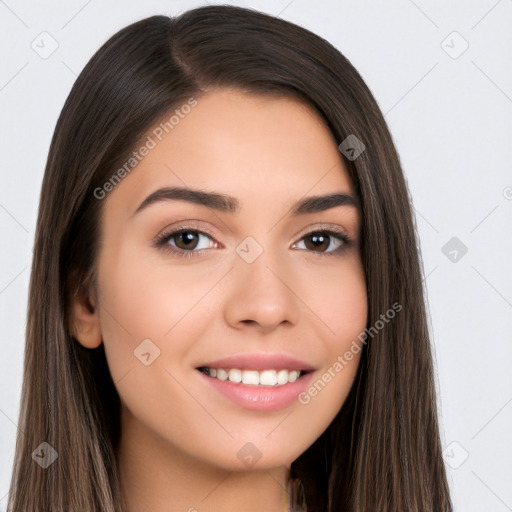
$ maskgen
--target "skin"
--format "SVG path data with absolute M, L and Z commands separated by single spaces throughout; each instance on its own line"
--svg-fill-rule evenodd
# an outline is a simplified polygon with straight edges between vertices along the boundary
M 122 403 L 122 434 L 118 458 L 122 488 L 131 512 L 286 511 L 286 486 L 290 464 L 320 436 L 340 410 L 355 376 L 359 353 L 306 405 L 296 402 L 280 411 L 250 411 L 230 401 L 206 383 L 195 367 L 227 355 L 245 353 L 289 353 L 315 367 L 313 383 L 323 375 L 366 327 L 367 295 L 359 248 L 360 212 L 352 206 L 338 206 L 318 213 L 290 216 L 291 205 L 305 197 L 338 192 L 355 193 L 336 143 L 322 119 L 309 107 L 293 99 L 264 97 L 220 88 L 200 97 L 197 104 L 104 199 L 101 223 L 101 242 L 97 258 L 96 290 L 76 299 L 73 315 L 78 341 L 88 349 L 104 343 L 108 364 Z M 240 213 L 232 214 L 181 201 L 159 201 L 133 215 L 142 201 L 157 188 L 183 186 L 228 194 L 240 201 Z M 159 234 L 184 227 L 207 232 L 189 246 L 202 253 L 190 258 L 178 257 L 153 244 Z M 339 246 L 335 236 L 316 249 L 307 234 L 321 228 L 341 229 L 353 242 L 340 254 L 325 255 Z M 147 367 L 134 356 L 134 350 L 147 338 L 160 349 L 160 355 Z M 249 264 L 234 250 L 249 235 L 263 248 L 262 254 Z M 261 452 L 261 458 L 249 468 L 236 455 L 249 441 Z M 177 235 L 166 244 L 186 252 Z

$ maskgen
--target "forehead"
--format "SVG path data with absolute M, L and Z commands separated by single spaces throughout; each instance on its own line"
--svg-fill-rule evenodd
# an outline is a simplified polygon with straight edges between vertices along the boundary
M 168 113 L 148 131 L 137 146 L 144 155 L 109 194 L 107 203 L 112 207 L 124 209 L 126 214 L 131 214 L 145 197 L 158 188 L 175 186 L 217 190 L 238 198 L 242 205 L 252 203 L 272 207 L 308 195 L 318 195 L 334 191 L 353 193 L 352 185 L 333 136 L 320 116 L 309 106 L 293 98 L 261 96 L 230 89 L 220 89 L 206 94 L 191 102 L 184 102 L 192 107 Z

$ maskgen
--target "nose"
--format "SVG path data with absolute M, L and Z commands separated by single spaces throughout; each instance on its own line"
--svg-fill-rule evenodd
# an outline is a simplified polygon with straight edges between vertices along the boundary
M 275 255 L 271 255 L 270 250 L 265 249 L 257 259 L 250 263 L 237 256 L 234 263 L 234 267 L 230 274 L 230 282 L 226 299 L 224 303 L 224 316 L 227 323 L 237 329 L 254 329 L 264 333 L 271 332 L 282 324 L 289 327 L 297 324 L 300 316 L 300 300 L 294 290 L 294 282 L 297 287 L 297 280 L 292 271 Z

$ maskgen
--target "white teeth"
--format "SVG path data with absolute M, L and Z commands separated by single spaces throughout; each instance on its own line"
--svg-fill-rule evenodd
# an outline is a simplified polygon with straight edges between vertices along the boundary
M 231 382 L 240 383 L 242 380 L 242 374 L 241 370 L 237 369 L 230 369 L 228 373 L 229 379 Z
M 285 370 L 279 370 L 281 371 L 277 372 L 277 384 L 282 385 L 282 384 L 286 384 L 288 381 L 288 372 Z
M 260 384 L 259 383 L 259 375 L 257 371 L 244 371 L 242 374 L 242 380 L 243 384 L 256 385 Z
M 211 377 L 224 381 L 228 380 L 235 383 L 241 383 L 245 385 L 260 385 L 269 386 L 284 385 L 288 383 L 295 382 L 301 376 L 302 372 L 294 370 L 288 370 L 284 369 L 278 370 L 273 369 L 260 371 L 252 370 L 229 369 L 215 368 L 204 368 L 205 372 Z
M 228 373 L 223 369 L 217 369 L 216 372 L 216 378 L 218 378 L 220 380 L 224 381 L 228 379 Z M 215 375 L 209 374 L 213 377 Z M 209 370 L 210 372 L 210 369 Z
M 299 372 L 297 371 L 291 371 L 289 374 L 289 382 L 293 382 L 297 380 L 299 376 Z
M 259 375 L 259 384 L 264 385 L 268 385 L 272 386 L 277 384 L 277 378 L 276 371 L 274 370 L 264 370 L 266 371 L 262 371 Z

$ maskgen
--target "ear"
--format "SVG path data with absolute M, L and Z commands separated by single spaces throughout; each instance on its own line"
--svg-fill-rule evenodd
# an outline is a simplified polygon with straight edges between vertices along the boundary
M 102 341 L 97 302 L 91 290 L 91 287 L 80 287 L 71 298 L 70 322 L 70 333 L 86 348 L 94 349 L 98 347 Z

